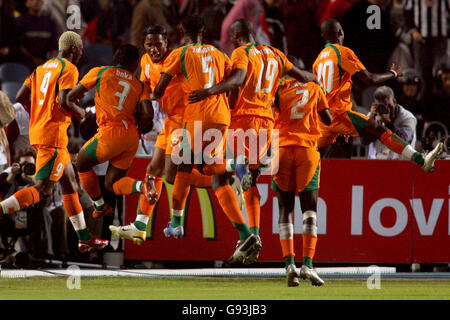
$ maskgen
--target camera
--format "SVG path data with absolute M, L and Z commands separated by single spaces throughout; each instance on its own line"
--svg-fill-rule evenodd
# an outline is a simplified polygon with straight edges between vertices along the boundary
M 36 168 L 35 164 L 26 161 L 22 163 L 20 163 L 21 172 L 25 174 L 26 175 L 31 176 L 35 174 L 36 172 Z
M 390 114 L 391 112 L 392 106 L 391 106 L 388 104 L 376 104 L 375 107 L 376 112 L 381 115 L 386 114 Z

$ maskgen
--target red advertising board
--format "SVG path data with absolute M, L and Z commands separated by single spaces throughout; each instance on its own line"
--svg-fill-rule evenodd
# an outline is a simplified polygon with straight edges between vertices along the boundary
M 427 175 L 416 165 L 407 161 L 347 160 L 323 160 L 322 164 L 318 211 L 318 239 L 315 261 L 320 262 L 395 263 L 428 262 L 450 262 L 450 161 L 438 161 L 436 171 Z M 234 250 L 238 235 L 219 205 L 212 190 L 192 188 L 188 201 L 185 217 L 185 237 L 181 239 L 166 238 L 161 231 L 168 225 L 170 208 L 168 194 L 165 188 L 149 224 L 147 241 L 141 247 L 125 240 L 125 259 L 136 260 L 226 260 Z M 278 206 L 275 192 L 270 189 L 270 176 L 261 176 L 258 182 L 261 198 L 261 235 L 263 246 L 259 261 L 282 261 L 278 230 Z M 301 256 L 301 232 L 302 224 L 300 204 L 297 198 L 294 222 L 295 251 Z M 125 198 L 125 224 L 135 220 L 138 195 Z M 141 178 L 150 159 L 135 158 L 129 176 Z

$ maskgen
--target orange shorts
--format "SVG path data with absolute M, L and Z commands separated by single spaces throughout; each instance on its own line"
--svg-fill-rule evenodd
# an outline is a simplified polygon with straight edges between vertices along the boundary
M 125 170 L 129 168 L 136 154 L 139 144 L 139 134 L 136 127 L 133 125 L 129 125 L 127 129 L 124 124 L 120 123 L 110 123 L 100 127 L 95 135 L 88 141 L 84 144 L 83 148 L 87 154 L 91 159 L 100 163 L 109 161 L 114 167 Z
M 350 110 L 341 114 L 334 116 L 331 125 L 327 126 L 320 121 L 319 122 L 319 127 L 321 131 L 322 136 L 318 139 L 318 147 L 324 147 L 329 145 L 335 142 L 336 138 L 340 135 L 354 136 L 361 137 L 363 134 L 364 129 L 369 117 L 356 111 Z
M 178 144 L 181 140 L 183 130 L 183 126 L 184 122 L 183 119 L 183 115 L 178 115 L 174 116 L 170 116 L 164 119 L 164 126 L 162 130 L 158 135 L 155 146 L 155 148 L 159 148 L 165 150 L 165 155 L 171 155 L 174 146 Z M 178 129 L 177 131 L 172 140 L 172 133 Z
M 63 174 L 66 165 L 71 162 L 70 156 L 67 148 L 59 148 L 43 145 L 33 145 L 33 146 L 37 153 L 36 164 L 36 179 L 42 180 L 59 181 L 59 180 Z
M 320 154 L 316 148 L 296 147 L 279 147 L 278 152 L 275 153 L 275 158 L 273 162 L 272 189 L 277 190 L 277 188 L 282 191 L 289 191 L 296 190 L 297 192 L 310 191 L 319 189 L 320 167 Z
M 272 130 L 274 126 L 274 122 L 270 119 L 257 117 L 240 117 L 236 118 L 233 118 L 230 125 L 227 136 L 227 151 L 232 152 L 234 157 L 236 157 L 244 153 L 249 161 L 249 166 L 251 169 L 255 169 L 259 167 L 261 162 L 260 160 L 266 157 L 271 144 L 272 134 Z
M 183 152 L 183 160 L 189 153 L 191 157 L 195 158 L 195 164 L 200 164 L 205 163 L 209 164 L 207 160 L 214 159 L 220 159 L 222 162 L 224 158 L 226 134 L 228 127 L 226 124 L 211 123 L 199 121 L 193 122 L 185 122 L 181 145 L 181 149 Z M 174 150 L 174 152 L 177 156 L 179 153 Z

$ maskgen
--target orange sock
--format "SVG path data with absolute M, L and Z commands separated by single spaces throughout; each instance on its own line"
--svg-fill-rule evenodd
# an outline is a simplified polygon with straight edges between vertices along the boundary
M 4 200 L 0 204 L 1 208 L 1 212 L 7 214 L 12 213 L 19 210 L 27 207 L 33 204 L 40 202 L 40 196 L 38 191 L 35 187 L 31 186 L 20 190 L 15 193 L 15 194 Z
M 234 192 L 230 185 L 226 185 L 219 188 L 215 193 L 220 204 L 223 210 L 233 225 L 237 230 L 241 241 L 247 238 L 251 233 L 241 212 L 239 208 L 238 201 Z
M 184 210 L 186 200 L 189 194 L 190 190 L 190 185 L 191 183 L 190 178 L 191 174 L 186 172 L 177 172 L 174 183 L 173 187 L 172 196 L 172 210 Z
M 239 224 L 247 224 L 239 208 L 238 202 L 235 193 L 230 185 L 226 185 L 219 188 L 215 193 L 222 208 L 227 216 L 231 222 Z
M 307 257 L 311 259 L 315 258 L 314 257 L 317 240 L 317 236 L 316 236 L 312 234 L 304 234 L 302 235 L 303 245 L 303 257 Z
M 114 182 L 113 187 L 114 193 L 117 195 L 131 195 L 136 193 L 140 193 L 142 190 L 142 181 L 128 177 L 124 177 Z
M 90 197 L 91 199 L 96 200 L 102 197 L 102 193 L 100 187 L 98 178 L 94 170 L 89 170 L 91 171 L 83 172 L 78 172 L 81 184 L 83 188 L 87 193 Z
M 402 139 L 397 135 L 392 132 L 392 131 L 388 129 L 388 130 L 383 133 L 380 138 L 380 142 L 390 149 L 392 151 L 397 153 L 398 154 L 402 155 L 402 153 L 405 148 L 408 144 Z
M 281 245 L 283 258 L 289 257 L 293 257 L 295 256 L 294 249 L 294 243 L 293 238 L 289 238 L 291 239 L 280 239 L 280 243 Z
M 149 218 L 152 214 L 153 210 L 161 195 L 163 182 L 163 178 L 155 176 L 154 177 L 154 181 L 157 193 L 157 201 L 153 204 L 149 204 L 145 197 L 140 197 L 138 210 L 138 214 L 140 213 L 145 214 Z
M 77 192 L 72 194 L 63 194 L 62 197 L 64 208 L 69 218 L 83 212 L 83 210 L 79 200 L 79 196 Z
M 198 187 L 202 187 L 206 188 L 207 187 L 211 187 L 211 176 L 209 175 L 205 175 L 200 173 L 197 169 L 193 169 L 190 175 L 191 186 L 192 185 Z
M 252 186 L 249 190 L 245 191 L 244 194 L 247 215 L 249 223 L 249 227 L 253 234 L 259 235 L 260 219 L 260 196 L 258 188 L 256 186 Z

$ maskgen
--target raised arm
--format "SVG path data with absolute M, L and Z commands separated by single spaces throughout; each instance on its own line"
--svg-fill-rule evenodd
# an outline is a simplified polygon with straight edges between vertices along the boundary
M 300 69 L 295 66 L 293 66 L 286 74 L 294 78 L 298 81 L 303 83 L 312 82 L 318 83 L 317 77 L 313 74 L 311 73 Z
M 354 76 L 356 79 L 361 81 L 367 85 L 374 85 L 382 83 L 392 79 L 394 79 L 402 75 L 402 71 L 400 67 L 394 64 L 393 63 L 389 71 L 384 73 L 376 74 L 378 73 L 372 73 L 365 69 L 355 74 Z

